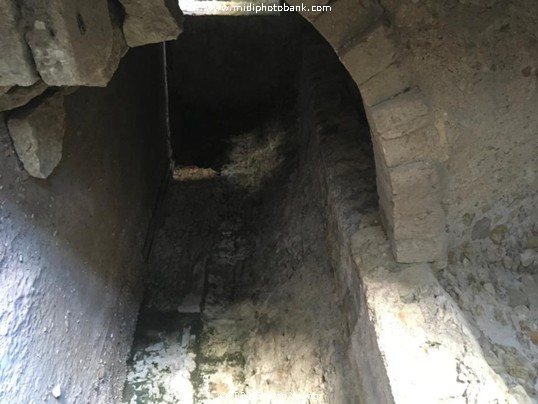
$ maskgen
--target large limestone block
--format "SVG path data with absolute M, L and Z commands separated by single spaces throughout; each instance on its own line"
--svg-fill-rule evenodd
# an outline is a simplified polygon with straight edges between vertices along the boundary
M 182 33 L 182 14 L 178 4 L 177 0 L 120 0 L 125 9 L 126 16 L 123 27 L 123 31 L 127 44 L 131 47 L 133 47 L 176 39 Z
M 418 161 L 380 171 L 377 167 L 382 179 L 387 180 L 393 199 L 407 199 L 412 195 L 418 198 L 424 198 L 433 193 L 438 193 L 440 186 L 439 182 L 440 180 L 436 166 L 428 162 Z
M 30 46 L 38 71 L 44 82 L 51 86 L 105 86 L 109 78 L 102 76 L 101 72 L 106 70 L 113 47 L 113 35 L 107 0 L 23 0 L 21 3 L 23 16 L 29 26 L 26 38 Z
M 399 217 L 393 216 L 391 212 L 385 210 L 392 205 L 383 202 L 382 196 L 380 194 L 380 212 L 383 224 L 386 230 L 390 240 L 393 254 L 398 262 L 403 263 L 409 263 L 443 261 L 447 258 L 447 238 L 444 230 L 445 218 L 444 213 L 440 205 L 423 205 L 417 204 L 418 209 L 422 206 L 423 212 L 415 213 L 410 213 L 409 216 Z
M 8 118 L 7 125 L 17 154 L 27 172 L 33 177 L 42 178 L 47 178 L 58 164 L 62 156 L 62 146 L 65 128 L 64 96 L 60 91 L 53 94 L 40 97 L 28 105 L 11 113 Z
M 391 242 L 393 253 L 397 262 L 404 263 L 437 262 L 437 261 L 442 262 L 446 260 L 447 254 L 447 238 L 444 233 L 435 237 L 404 239 L 392 239 Z
M 42 94 L 48 87 L 46 84 L 41 81 L 39 81 L 32 86 L 26 87 L 22 87 L 16 86 L 9 89 L 4 94 L 0 89 L 0 111 L 4 111 L 13 109 L 22 106 L 26 104 L 34 98 Z
M 421 208 L 419 202 L 413 206 L 411 203 L 406 204 L 402 203 L 403 207 L 397 206 L 401 203 L 397 203 L 394 209 L 395 214 L 393 217 L 393 240 L 399 240 L 424 239 L 429 238 L 433 239 L 443 234 L 446 218 L 443 210 L 440 204 L 425 205 Z
M 373 141 L 379 144 L 379 148 L 381 149 L 385 164 L 389 167 L 394 167 L 416 161 L 443 161 L 445 157 L 446 148 L 435 126 L 431 125 L 427 125 L 410 133 L 405 136 L 392 139 L 387 139 L 377 136 L 373 136 Z
M 387 27 L 380 22 L 363 35 L 359 36 L 348 44 L 344 50 L 338 52 L 340 59 L 354 80 L 359 86 L 366 81 L 387 68 L 395 61 L 398 56 L 397 45 L 389 34 Z
M 390 231 L 394 239 L 403 239 L 433 237 L 438 235 L 444 231 L 445 219 L 445 215 L 440 203 L 439 197 L 435 195 L 431 195 L 423 199 L 410 195 L 408 199 L 396 200 L 390 198 L 382 187 L 378 187 L 379 201 L 381 207 L 386 216 L 385 223 Z
M 388 167 L 395 167 L 413 162 L 441 162 L 446 160 L 448 152 L 448 146 L 443 124 L 435 119 L 419 90 L 415 89 L 401 93 L 389 99 L 372 106 L 365 106 L 366 113 L 372 130 L 372 137 L 376 154 L 384 165 Z
M 340 49 L 350 41 L 365 32 L 369 26 L 381 16 L 382 10 L 377 3 L 369 3 L 362 0 L 339 0 L 330 3 L 331 10 L 323 13 L 316 18 L 313 23 L 316 28 L 336 50 Z
M 398 262 L 411 262 L 440 261 L 446 259 L 446 237 L 444 228 L 446 221 L 445 213 L 441 205 L 441 193 L 440 178 L 435 164 L 424 162 L 415 162 L 392 168 L 387 167 L 376 152 L 377 188 L 382 219 L 392 244 L 394 254 Z
M 1 0 L 0 5 L 0 86 L 29 86 L 35 83 L 39 78 L 34 66 L 34 64 L 30 50 L 24 39 L 24 25 L 22 22 L 16 0 Z
M 415 131 L 428 125 L 433 125 L 433 120 L 430 111 L 419 91 L 409 91 L 374 106 L 366 109 L 370 126 L 375 136 L 379 136 L 385 139 L 393 139 L 405 136 Z
M 402 93 L 410 87 L 410 75 L 408 71 L 400 66 L 396 63 L 394 63 L 359 86 L 364 105 L 370 107 L 394 97 L 397 95 Z
M 92 80 L 94 86 L 106 86 L 113 76 L 118 67 L 122 57 L 126 54 L 129 48 L 124 37 L 122 29 L 122 20 L 120 6 L 116 6 L 115 3 L 110 2 L 109 7 L 112 29 L 112 47 L 106 63 L 94 72 Z

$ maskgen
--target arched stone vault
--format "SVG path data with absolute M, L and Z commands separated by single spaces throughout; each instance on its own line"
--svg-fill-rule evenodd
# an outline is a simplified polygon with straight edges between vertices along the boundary
M 326 38 L 360 89 L 371 130 L 377 168 L 378 190 L 383 221 L 397 261 L 404 262 L 444 261 L 447 255 L 446 214 L 441 204 L 446 182 L 444 165 L 448 157 L 448 148 L 443 126 L 437 124 L 428 99 L 421 90 L 406 64 L 406 50 L 391 16 L 377 0 L 338 0 L 330 3 L 331 10 L 319 13 L 303 12 L 303 16 Z M 91 10 L 80 0 L 49 0 L 40 4 L 26 0 L 16 7 L 14 0 L 7 0 L 0 15 L 0 26 L 9 28 L 3 37 L 9 41 L 5 54 L 10 56 L 0 66 L 0 104 L 2 111 L 18 107 L 42 92 L 45 84 L 51 86 L 103 86 L 109 81 L 128 45 L 133 46 L 176 38 L 181 31 L 180 14 L 174 1 L 154 0 L 142 3 L 120 0 L 126 14 L 100 0 Z M 325 0 L 310 1 L 305 6 L 326 4 Z M 297 5 L 305 1 L 291 0 L 290 4 Z
M 477 403 L 493 401 L 483 397 L 506 397 L 506 387 L 485 362 L 478 343 L 452 298 L 484 292 L 505 294 L 477 278 L 496 266 L 527 280 L 538 265 L 538 116 L 538 50 L 536 37 L 538 12 L 533 0 L 502 2 L 495 0 L 378 0 L 333 0 L 330 12 L 303 15 L 328 41 L 359 87 L 371 129 L 377 168 L 378 192 L 383 220 L 395 256 L 400 262 L 444 261 L 449 238 L 448 266 L 444 278 L 449 286 L 469 286 L 464 294 L 443 288 L 428 264 L 398 266 L 390 257 L 388 244 L 374 213 L 368 226 L 333 244 L 343 285 L 342 304 L 349 321 L 350 352 L 364 375 L 392 391 L 394 402 L 420 402 L 424 388 L 416 389 L 415 380 L 426 381 L 432 397 L 460 398 Z M 141 248 L 166 165 L 165 84 L 155 72 L 162 72 L 162 49 L 151 47 L 131 52 L 125 63 L 138 69 L 120 69 L 106 91 L 82 90 L 68 99 L 64 115 L 63 94 L 80 86 L 106 86 L 128 46 L 171 39 L 179 34 L 182 25 L 165 12 L 170 0 L 110 0 L 109 5 L 124 3 L 125 9 L 105 8 L 106 0 L 94 0 L 89 8 L 86 0 L 4 0 L 0 5 L 0 109 L 13 133 L 39 147 L 27 149 L 29 162 L 37 168 L 33 175 L 46 177 L 54 168 L 59 155 L 47 153 L 61 149 L 65 130 L 66 157 L 47 182 L 27 178 L 18 166 L 3 128 L 1 161 L 6 163 L 0 188 L 2 256 L 3 305 L 6 309 L 1 324 L 8 341 L 9 354 L 0 353 L 0 379 L 6 380 L 0 392 L 16 399 L 42 397 L 61 377 L 66 397 L 112 395 L 115 383 L 107 371 L 105 379 L 95 377 L 105 364 L 125 360 L 129 344 L 118 335 L 132 335 L 143 272 L 143 259 L 131 251 Z M 328 179 L 335 195 L 354 186 Z M 349 223 L 336 217 L 334 235 Z M 87 340 L 86 348 L 69 357 L 70 350 Z M 85 321 L 69 323 L 70 310 Z M 523 288 L 509 290 L 516 296 L 531 294 Z M 160 131 L 158 146 L 153 132 L 148 135 L 146 127 Z M 387 370 L 389 384 L 376 376 Z M 47 117 L 56 117 L 54 124 L 42 125 Z M 535 373 L 530 374 L 531 390 L 535 387 Z M 129 21 L 129 14 L 148 17 Z M 372 351 L 380 360 L 372 367 Z M 57 319 L 66 319 L 66 333 Z M 335 205 L 337 214 L 348 207 Z M 136 6 L 151 10 L 146 14 Z
M 404 263 L 438 261 L 445 261 L 447 253 L 447 238 L 445 232 L 445 213 L 441 205 L 443 190 L 443 164 L 447 157 L 447 144 L 436 128 L 433 113 L 419 87 L 415 85 L 404 63 L 405 54 L 387 14 L 378 2 L 365 0 L 341 0 L 330 4 L 332 10 L 315 14 L 302 12 L 303 16 L 320 32 L 331 45 L 359 88 L 371 130 L 376 163 L 378 192 L 383 222 L 397 260 Z M 289 3 L 298 5 L 302 2 L 294 0 Z M 320 5 L 314 1 L 306 5 Z
M 387 233 L 391 240 L 395 257 L 401 262 L 444 261 L 446 257 L 445 215 L 440 203 L 442 192 L 442 164 L 446 154 L 427 101 L 418 87 L 414 85 L 402 62 L 402 48 L 386 14 L 378 2 L 363 0 L 339 0 L 331 4 L 331 10 L 321 13 L 302 13 L 332 46 L 360 89 L 371 129 L 377 167 L 378 189 L 383 220 Z M 182 31 L 176 22 L 179 12 L 173 10 L 169 2 L 155 0 L 142 6 L 128 0 L 121 0 L 127 14 L 124 21 L 122 38 L 117 10 L 107 9 L 105 0 L 90 10 L 82 2 L 51 0 L 40 6 L 26 0 L 18 9 L 11 0 L 6 3 L 4 17 L 7 26 L 20 27 L 11 33 L 13 61 L 24 67 L 14 78 L 12 66 L 4 66 L 0 74 L 0 85 L 7 87 L 2 97 L 5 108 L 19 106 L 36 95 L 35 86 L 42 87 L 42 81 L 51 86 L 72 86 L 77 85 L 104 86 L 111 77 L 126 49 L 125 42 L 132 46 L 174 38 Z M 9 87 L 17 85 L 27 85 L 37 83 L 30 87 Z M 135 23 L 130 14 L 147 17 L 137 17 Z M 152 7 L 160 13 L 151 12 Z

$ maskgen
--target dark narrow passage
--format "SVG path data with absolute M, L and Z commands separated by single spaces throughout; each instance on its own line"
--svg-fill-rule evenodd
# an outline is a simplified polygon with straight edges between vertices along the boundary
M 317 152 L 324 141 L 311 135 L 317 114 L 327 113 L 325 134 L 331 134 L 331 142 L 346 151 L 357 145 L 367 156 L 361 163 L 367 168 L 361 191 L 365 209 L 376 209 L 375 179 L 369 134 L 357 90 L 329 47 L 301 21 L 290 17 L 279 19 L 247 17 L 188 18 L 185 25 L 196 33 L 196 40 L 186 35 L 169 47 L 172 137 L 176 167 L 165 200 L 151 255 L 144 302 L 140 314 L 123 401 L 128 403 L 327 402 L 334 396 L 358 397 L 357 387 L 347 367 L 346 339 L 351 327 L 327 249 L 327 216 L 321 194 L 324 180 L 320 176 L 322 162 Z M 319 88 L 329 88 L 329 97 L 314 101 L 310 94 Z M 230 52 L 233 43 L 240 51 Z
M 185 31 L 180 40 L 168 43 L 169 82 L 172 140 L 174 159 L 178 165 L 187 166 L 192 165 L 218 168 L 229 160 L 229 153 L 235 136 L 258 131 L 261 123 L 267 124 L 284 111 L 290 109 L 296 99 L 298 70 L 300 55 L 301 29 L 307 25 L 299 15 L 286 15 L 281 17 L 189 17 L 185 23 Z

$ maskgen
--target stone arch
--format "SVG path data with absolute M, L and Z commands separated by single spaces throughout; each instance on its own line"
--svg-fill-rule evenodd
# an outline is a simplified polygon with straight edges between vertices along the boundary
M 396 259 L 401 262 L 444 261 L 448 252 L 445 231 L 446 217 L 442 206 L 444 162 L 448 157 L 442 127 L 438 131 L 432 110 L 405 63 L 405 47 L 399 42 L 397 29 L 378 0 L 337 0 L 330 3 L 330 10 L 323 12 L 304 11 L 300 12 L 321 34 L 331 46 L 356 83 L 361 93 L 373 140 L 381 214 Z M 8 59 L 28 69 L 18 69 L 18 76 L 3 74 L 2 68 L 9 72 L 17 70 L 9 66 L 0 67 L 0 110 L 7 110 L 22 105 L 45 90 L 47 86 L 103 86 L 108 83 L 127 47 L 173 39 L 181 32 L 178 13 L 169 10 L 164 2 L 157 0 L 141 4 L 127 0 L 121 0 L 127 14 L 123 22 L 119 10 L 106 8 L 106 2 L 100 1 L 98 11 L 80 7 L 76 16 L 66 10 L 54 14 L 51 10 L 61 5 L 63 0 L 52 6 L 35 7 L 25 4 L 19 16 L 14 7 L 14 0 L 9 0 L 6 26 L 17 27 L 19 17 L 28 23 L 29 31 L 12 29 L 12 42 L 19 47 L 13 47 Z M 50 21 L 56 32 L 54 40 L 42 36 L 48 34 L 37 21 Z M 305 10 L 315 5 L 326 5 L 328 0 L 306 0 Z M 85 30 L 67 29 L 70 24 L 78 24 L 83 18 Z M 107 50 L 102 55 L 74 49 L 94 49 Z M 67 51 L 58 53 L 46 51 L 51 44 Z M 291 5 L 302 5 L 305 0 L 288 0 Z M 150 19 L 136 19 L 136 15 L 152 15 Z M 55 59 L 57 54 L 64 55 L 60 63 Z M 90 69 L 87 61 L 88 57 L 92 61 Z M 22 84 L 33 87 L 17 87 Z
M 329 43 L 359 88 L 370 127 L 376 164 L 377 183 L 382 221 L 389 237 L 396 260 L 403 263 L 445 261 L 447 256 L 446 215 L 442 206 L 444 162 L 447 158 L 447 146 L 441 131 L 436 127 L 434 114 L 420 88 L 414 84 L 411 72 L 405 65 L 405 51 L 398 39 L 397 29 L 392 25 L 389 17 L 379 2 L 367 0 L 340 0 L 330 3 L 330 11 L 320 12 L 300 11 L 301 15 L 313 25 Z M 326 5 L 326 1 L 309 0 L 305 6 Z M 303 1 L 291 0 L 290 5 L 300 5 Z

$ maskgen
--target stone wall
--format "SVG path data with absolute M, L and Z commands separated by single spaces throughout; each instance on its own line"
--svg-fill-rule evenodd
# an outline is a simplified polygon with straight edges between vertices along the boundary
M 536 214 L 532 209 L 538 193 L 536 154 L 538 146 L 535 115 L 531 112 L 537 106 L 535 33 L 538 19 L 533 1 L 525 0 L 508 4 L 497 1 L 383 1 L 339 0 L 331 4 L 331 11 L 303 14 L 322 34 L 333 47 L 361 90 L 374 141 L 382 218 L 391 240 L 393 252 L 399 262 L 446 261 L 448 249 L 453 260 L 488 249 L 496 259 L 507 254 L 515 261 L 535 232 Z M 490 221 L 483 242 L 473 242 L 472 229 L 483 217 Z
M 506 268 L 517 269 L 520 265 L 520 254 L 532 247 L 532 235 L 537 233 L 538 212 L 535 208 L 538 198 L 538 118 L 534 112 L 538 106 L 538 52 L 536 33 L 538 25 L 538 10 L 534 1 L 515 2 L 487 1 L 446 2 L 426 1 L 416 5 L 387 2 L 395 25 L 400 32 L 402 42 L 406 44 L 409 69 L 432 107 L 433 117 L 438 134 L 447 142 L 448 151 L 443 180 L 444 186 L 443 207 L 447 214 L 447 229 L 451 262 L 460 262 L 465 258 L 472 261 L 499 261 L 507 257 Z
M 325 239 L 336 281 L 339 306 L 334 309 L 343 312 L 345 323 L 343 342 L 345 355 L 335 360 L 336 384 L 330 402 L 389 403 L 393 401 L 383 361 L 377 343 L 377 337 L 369 317 L 362 281 L 359 277 L 354 263 L 350 246 L 350 238 L 362 222 L 369 223 L 378 210 L 375 177 L 375 165 L 365 116 L 361 112 L 358 90 L 328 45 L 316 45 L 322 43 L 319 38 L 310 38 L 305 41 L 301 79 L 300 104 L 300 123 L 302 143 L 306 145 L 303 155 L 303 169 L 315 171 L 316 182 L 314 189 L 319 195 L 325 220 Z
M 19 162 L 2 118 L 0 129 L 0 336 L 0 403 L 56 402 L 52 395 L 61 393 L 60 402 L 101 403 L 119 402 L 125 378 L 125 364 L 141 298 L 145 264 L 141 253 L 158 192 L 168 166 L 165 127 L 162 47 L 154 46 L 134 50 L 124 59 L 116 75 L 106 89 L 81 89 L 65 98 L 65 133 L 62 160 L 48 179 L 30 178 Z
M 385 228 L 391 240 L 393 252 L 399 262 L 447 261 L 449 249 L 452 261 L 486 248 L 496 259 L 508 254 L 513 262 L 528 246 L 528 241 L 537 233 L 535 212 L 530 208 L 537 198 L 536 160 L 538 144 L 536 139 L 537 71 L 536 30 L 538 15 L 533 0 L 521 0 L 509 3 L 493 0 L 452 1 L 336 0 L 330 4 L 331 9 L 321 13 L 306 11 L 302 14 L 329 42 L 360 88 L 374 140 L 380 208 Z M 126 0 L 120 2 L 100 0 L 89 8 L 83 1 L 50 0 L 43 4 L 30 0 L 17 3 L 12 0 L 2 3 L 0 17 L 4 31 L 0 69 L 0 107 L 5 110 L 22 105 L 45 90 L 47 86 L 105 86 L 128 47 L 175 38 L 181 32 L 180 13 L 169 0 L 154 0 L 142 3 Z M 489 224 L 478 239 L 472 235 L 473 228 L 482 219 Z M 324 4 L 316 0 L 306 4 Z
M 331 402 L 397 403 L 440 402 L 469 403 L 531 403 L 521 386 L 507 385 L 487 362 L 474 329 L 451 296 L 446 292 L 436 278 L 431 264 L 401 264 L 396 262 L 391 251 L 391 245 L 381 225 L 381 218 L 378 212 L 373 151 L 364 140 L 370 136 L 356 109 L 345 108 L 344 100 L 352 91 L 341 78 L 343 73 L 327 46 L 308 46 L 305 53 L 301 91 L 302 119 L 302 136 L 309 138 L 308 163 L 315 168 L 326 219 L 326 240 L 337 284 L 340 304 L 335 310 L 341 310 L 346 317 L 345 339 L 347 343 L 346 355 L 335 364 L 338 384 Z
M 447 240 L 445 232 L 446 214 L 441 205 L 444 189 L 442 178 L 446 157 L 446 143 L 443 138 L 438 136 L 430 104 L 418 84 L 412 81 L 412 76 L 405 63 L 407 59 L 406 48 L 396 27 L 391 23 L 391 13 L 376 1 L 340 0 L 331 4 L 331 10 L 317 15 L 303 14 L 329 42 L 361 91 L 372 134 L 376 159 L 378 193 L 384 226 L 391 240 L 392 250 L 397 260 L 403 262 L 445 261 L 447 252 Z
M 79 86 L 106 87 L 118 66 L 120 59 L 125 55 L 129 48 L 174 39 L 181 33 L 182 14 L 177 3 L 171 0 L 154 0 L 142 2 L 127 0 L 95 0 L 91 4 L 81 0 L 51 0 L 43 1 L 27 0 L 21 1 L 7 0 L 0 3 L 0 26 L 2 59 L 0 57 L 0 111 L 9 110 L 24 104 L 44 91 L 47 86 Z

